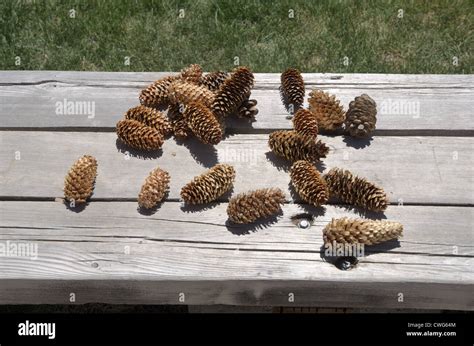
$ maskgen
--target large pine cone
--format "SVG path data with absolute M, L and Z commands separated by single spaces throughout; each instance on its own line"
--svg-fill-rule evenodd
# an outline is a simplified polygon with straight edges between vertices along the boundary
M 326 244 L 335 242 L 338 243 L 358 243 L 368 245 L 372 245 L 398 238 L 403 236 L 403 225 L 397 222 L 382 220 L 350 219 L 345 217 L 338 219 L 332 219 L 332 221 L 326 225 L 323 231 L 323 239 Z
M 291 181 L 296 191 L 304 201 L 315 206 L 319 206 L 326 203 L 329 198 L 329 192 L 327 184 L 315 167 L 310 163 L 306 161 L 297 161 L 292 166 L 290 172 Z
M 290 130 L 283 130 L 279 131 L 275 131 L 269 135 L 269 147 L 275 154 L 285 158 L 290 161 L 306 160 L 312 162 L 318 161 L 322 158 L 325 158 L 329 151 L 329 148 L 324 143 L 319 140 L 305 136 L 300 135 L 294 131 Z
M 150 209 L 156 206 L 160 202 L 162 201 L 166 193 L 169 189 L 170 176 L 169 173 L 159 168 L 156 168 L 149 174 L 141 188 L 138 198 L 138 203 L 140 207 Z
M 214 92 L 218 90 L 227 78 L 229 78 L 229 74 L 226 72 L 218 71 L 214 71 L 216 72 L 211 72 L 205 75 L 201 76 L 199 83 L 200 85 L 204 85 L 205 86 L 210 90 Z
M 212 202 L 221 196 L 226 192 L 231 189 L 235 178 L 235 170 L 232 166 L 225 164 L 217 164 L 209 170 L 196 177 L 182 188 L 181 193 L 181 197 L 185 203 L 192 204 L 200 204 Z
M 168 117 L 170 120 L 173 133 L 176 139 L 180 140 L 184 140 L 189 137 L 192 132 L 189 128 L 185 119 L 184 118 L 184 112 L 185 108 L 184 105 L 174 104 L 169 106 L 168 113 Z
M 198 64 L 192 64 L 187 67 L 181 70 L 181 74 L 180 75 L 182 80 L 186 82 L 196 84 L 200 84 L 201 77 L 203 72 L 201 66 Z
M 163 78 L 156 81 L 146 88 L 142 90 L 139 97 L 140 103 L 146 106 L 155 108 L 169 105 L 168 89 L 172 82 L 180 79 L 180 76 L 168 76 Z
M 241 224 L 246 223 L 250 223 L 262 218 L 268 217 L 281 212 L 281 204 L 283 204 L 285 200 L 285 196 L 282 190 L 278 188 L 269 188 L 267 189 L 260 189 L 240 194 L 230 199 L 227 210 L 227 213 L 231 221 Z
M 128 145 L 133 148 L 143 150 L 152 150 L 159 149 L 163 145 L 164 139 L 160 132 L 155 129 L 145 125 L 135 120 L 130 120 L 126 119 L 118 122 L 116 126 L 116 131 L 119 138 Z
M 242 118 L 251 120 L 255 120 L 255 116 L 258 114 L 258 110 L 256 106 L 257 105 L 257 101 L 258 100 L 246 98 L 243 102 L 238 109 L 237 114 L 239 118 Z
M 337 168 L 333 168 L 324 176 L 329 188 L 331 195 L 337 196 L 342 202 L 361 207 L 374 211 L 383 211 L 387 208 L 389 201 L 387 196 L 383 189 L 366 180 L 366 179 L 355 176 L 350 171 Z
M 281 76 L 281 90 L 286 101 L 289 106 L 291 105 L 295 111 L 301 107 L 304 101 L 305 92 L 305 88 L 303 78 L 299 70 L 291 68 L 283 72 Z
M 85 203 L 87 199 L 91 196 L 94 189 L 95 180 L 97 175 L 97 162 L 95 158 L 89 155 L 84 155 L 74 163 L 66 175 L 64 185 L 64 193 L 65 197 L 68 201 L 72 201 L 76 204 Z
M 230 78 L 226 79 L 219 89 L 216 93 L 216 96 L 212 105 L 212 110 L 215 115 L 219 117 L 225 117 L 235 112 L 249 95 L 254 84 L 254 74 L 246 67 L 240 67 L 235 69 Z
M 311 138 L 316 138 L 318 133 L 318 122 L 314 114 L 308 110 L 304 109 L 299 109 L 295 114 L 293 118 L 293 122 L 295 131 L 296 132 L 304 136 L 308 136 Z
M 182 104 L 187 105 L 192 102 L 202 102 L 205 106 L 210 107 L 214 99 L 214 93 L 209 90 L 205 87 L 183 81 L 174 81 L 169 87 L 169 99 L 172 104 Z
M 213 145 L 218 144 L 221 140 L 223 135 L 221 125 L 212 112 L 204 105 L 198 102 L 192 102 L 186 106 L 184 113 L 184 118 L 188 126 L 198 139 L 204 143 Z
M 376 103 L 371 97 L 366 94 L 362 94 L 349 103 L 349 108 L 346 114 L 345 129 L 352 137 L 368 137 L 375 130 L 376 120 Z
M 170 123 L 167 117 L 161 112 L 153 108 L 140 105 L 139 106 L 131 108 L 127 111 L 125 115 L 125 119 L 129 119 L 138 121 L 159 131 L 163 136 L 167 136 L 172 130 Z
M 325 92 L 321 90 L 312 90 L 309 95 L 308 104 L 309 102 L 309 109 L 315 116 L 318 123 L 319 128 L 322 129 L 332 131 L 337 129 L 341 127 L 345 119 L 345 116 L 343 108 L 340 104 L 340 101 L 336 99 L 336 97 Z

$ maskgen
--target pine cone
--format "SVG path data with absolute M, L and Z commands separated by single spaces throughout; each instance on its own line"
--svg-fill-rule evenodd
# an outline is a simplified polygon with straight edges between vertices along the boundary
M 318 161 L 322 158 L 325 158 L 329 151 L 329 148 L 324 143 L 319 140 L 299 135 L 294 131 L 283 130 L 279 131 L 276 131 L 270 134 L 268 143 L 271 150 L 276 154 L 287 159 L 287 160 L 292 161 L 304 160 L 312 162 Z
M 145 106 L 152 107 L 156 108 L 162 106 L 168 106 L 169 102 L 168 93 L 168 89 L 172 82 L 180 79 L 180 76 L 168 76 L 156 81 L 146 88 L 142 90 L 139 97 L 140 103 Z
M 257 100 L 253 99 L 248 99 L 247 97 L 247 99 L 243 101 L 243 102 L 238 109 L 237 114 L 239 118 L 243 118 L 251 120 L 255 120 L 255 116 L 258 114 L 258 110 L 256 106 L 257 104 Z
M 198 64 L 192 64 L 187 67 L 181 70 L 181 71 L 180 75 L 182 80 L 186 82 L 196 84 L 200 84 L 201 77 L 203 72 L 201 66 Z
M 174 81 L 169 87 L 169 99 L 172 104 L 182 104 L 186 105 L 192 102 L 196 102 L 197 101 L 203 103 L 205 106 L 210 107 L 214 99 L 214 93 L 207 89 L 206 87 L 182 81 Z
M 361 207 L 374 211 L 383 211 L 387 208 L 389 201 L 387 196 L 383 189 L 367 181 L 366 179 L 355 176 L 350 171 L 337 168 L 333 168 L 324 176 L 329 188 L 330 194 L 338 197 L 342 202 Z
M 210 90 L 214 92 L 217 91 L 227 78 L 229 78 L 229 74 L 226 72 L 218 71 L 214 71 L 216 72 L 211 72 L 205 75 L 201 76 L 199 84 L 205 86 Z
M 156 168 L 149 174 L 141 188 L 138 198 L 138 203 L 140 207 L 149 209 L 155 207 L 158 203 L 162 201 L 166 193 L 169 189 L 170 176 L 169 173 L 159 168 Z
M 368 245 L 372 245 L 398 238 L 403 236 L 403 225 L 397 222 L 382 220 L 351 219 L 346 217 L 338 219 L 332 219 L 332 221 L 326 225 L 323 231 L 323 238 L 325 243 L 358 243 Z
M 188 126 L 198 139 L 205 143 L 214 145 L 219 143 L 222 138 L 222 133 L 221 124 L 206 106 L 198 102 L 192 102 L 186 106 L 184 113 L 184 118 Z
M 128 145 L 133 148 L 143 150 L 152 150 L 159 149 L 163 145 L 164 139 L 162 135 L 155 129 L 145 125 L 135 120 L 130 120 L 126 119 L 118 122 L 116 126 L 116 131 L 119 138 Z
M 345 119 L 345 116 L 343 108 L 340 104 L 340 101 L 336 99 L 334 95 L 330 95 L 321 90 L 312 90 L 309 95 L 308 104 L 309 102 L 309 109 L 315 116 L 318 123 L 319 128 L 322 129 L 332 131 L 338 129 L 343 123 Z
M 281 212 L 281 204 L 283 204 L 285 200 L 285 196 L 282 190 L 278 188 L 269 188 L 265 189 L 260 189 L 240 194 L 230 199 L 227 210 L 227 213 L 231 221 L 241 224 L 253 222 L 261 218 L 265 218 Z
M 305 92 L 305 88 L 303 78 L 299 70 L 292 68 L 290 68 L 281 74 L 281 89 L 287 103 L 292 106 L 295 111 L 301 107 L 304 101 Z
M 167 117 L 161 112 L 153 108 L 140 105 L 139 106 L 129 109 L 125 115 L 125 119 L 129 119 L 138 121 L 146 125 L 155 129 L 159 132 L 164 136 L 167 136 L 172 130 L 172 129 Z
M 349 108 L 346 114 L 345 129 L 352 137 L 368 137 L 375 130 L 376 120 L 376 103 L 371 97 L 366 94 L 362 94 L 349 103 Z
M 169 107 L 168 112 L 168 116 L 171 121 L 171 126 L 173 130 L 173 133 L 176 138 L 180 140 L 184 140 L 190 136 L 191 132 L 184 118 L 184 105 L 174 104 Z
M 301 135 L 310 137 L 311 138 L 316 138 L 318 133 L 318 122 L 316 118 L 313 113 L 308 110 L 304 109 L 299 109 L 295 114 L 293 118 L 293 122 L 295 131 L 296 132 Z
M 315 167 L 310 163 L 306 161 L 297 161 L 292 166 L 290 172 L 291 181 L 296 191 L 304 201 L 315 206 L 319 206 L 326 203 L 329 198 L 329 192 L 327 184 Z
M 235 112 L 249 95 L 254 84 L 254 76 L 250 70 L 246 67 L 236 68 L 230 78 L 226 79 L 217 92 L 212 106 L 212 110 L 215 115 L 219 117 L 225 117 Z
M 65 178 L 64 187 L 64 193 L 66 200 L 73 201 L 77 204 L 81 203 L 85 203 L 87 199 L 91 196 L 94 189 L 95 180 L 97 175 L 97 162 L 95 158 L 88 155 L 84 155 L 73 164 Z
M 222 195 L 232 187 L 235 177 L 235 171 L 232 166 L 225 164 L 217 164 L 209 170 L 196 177 L 189 183 L 182 188 L 181 193 L 181 197 L 185 203 L 192 204 L 199 204 L 208 203 L 215 200 Z

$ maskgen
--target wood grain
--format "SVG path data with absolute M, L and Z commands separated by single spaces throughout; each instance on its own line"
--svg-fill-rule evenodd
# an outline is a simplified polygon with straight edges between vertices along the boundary
M 96 301 L 130 303 L 176 303 L 178 292 L 189 292 L 187 304 L 288 305 L 288 293 L 295 291 L 300 303 L 305 305 L 358 307 L 363 306 L 418 308 L 474 309 L 472 294 L 474 254 L 471 229 L 463 220 L 473 219 L 472 209 L 463 207 L 421 207 L 417 206 L 389 207 L 384 217 L 402 222 L 405 227 L 404 237 L 398 242 L 366 248 L 366 254 L 357 267 L 349 271 L 341 271 L 321 255 L 322 228 L 332 217 L 357 216 L 357 212 L 338 207 L 327 207 L 324 212 L 302 205 L 286 204 L 277 222 L 234 227 L 226 222 L 225 202 L 207 210 L 185 211 L 179 202 L 165 202 L 152 216 L 138 213 L 134 202 L 92 202 L 80 214 L 68 210 L 59 202 L 0 202 L 1 217 L 0 242 L 37 244 L 38 256 L 36 260 L 26 257 L 1 257 L 0 269 L 3 290 L 0 303 L 61 303 L 68 297 L 67 291 L 79 293 L 81 303 Z M 291 221 L 291 216 L 308 211 L 317 218 L 309 229 L 299 229 Z M 396 298 L 399 292 L 404 293 L 404 302 L 401 306 Z M 50 294 L 39 294 L 38 287 L 46 288 Z M 447 227 L 457 232 L 447 233 Z
M 27 74 L 19 72 L 0 72 L 0 108 L 1 128 L 6 129 L 51 129 L 112 130 L 117 122 L 129 108 L 138 104 L 138 97 L 140 90 L 156 79 L 169 73 L 102 73 L 80 72 L 31 72 Z M 473 76 L 451 75 L 447 76 L 425 75 L 371 75 L 367 74 L 349 75 L 304 74 L 308 93 L 316 87 L 337 95 L 346 109 L 350 101 L 362 93 L 368 93 L 378 103 L 378 121 L 376 134 L 392 133 L 446 134 L 446 131 L 451 131 L 450 135 L 465 135 L 474 133 L 474 126 L 470 120 L 474 103 Z M 237 120 L 229 122 L 229 131 L 251 133 L 291 127 L 291 121 L 286 119 L 287 113 L 280 99 L 279 90 L 279 74 L 256 74 L 256 83 L 252 97 L 258 100 L 259 113 L 256 122 L 252 123 Z M 77 102 L 89 102 L 94 105 L 94 116 L 85 112 L 81 114 L 62 114 L 57 112 L 57 103 L 65 100 Z M 451 115 L 446 122 L 446 114 Z

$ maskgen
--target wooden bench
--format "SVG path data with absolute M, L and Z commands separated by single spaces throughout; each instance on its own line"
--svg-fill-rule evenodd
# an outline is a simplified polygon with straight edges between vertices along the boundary
M 214 148 L 192 140 L 179 144 L 172 138 L 166 141 L 161 152 L 147 156 L 129 149 L 117 142 L 113 127 L 127 109 L 138 104 L 139 91 L 165 73 L 111 73 L 35 71 L 0 72 L 0 117 L 1 121 L 0 172 L 0 245 L 37 244 L 37 259 L 10 255 L 0 257 L 0 304 L 79 304 L 93 302 L 130 304 L 249 305 L 473 310 L 474 256 L 473 227 L 474 77 L 466 75 L 304 74 L 307 90 L 317 87 L 338 95 L 345 107 L 356 96 L 366 92 L 377 101 L 379 111 L 377 129 L 372 141 L 354 141 L 341 135 L 320 137 L 330 146 L 330 153 L 319 168 L 344 167 L 379 184 L 388 192 L 391 203 L 384 217 L 403 223 L 405 231 L 397 246 L 381 245 L 366 249 L 366 255 L 354 269 L 344 271 L 325 260 L 321 253 L 323 227 L 334 217 L 361 216 L 361 212 L 338 204 L 327 205 L 324 210 L 308 207 L 290 193 L 287 164 L 270 154 L 267 144 L 268 132 L 290 128 L 291 123 L 279 98 L 279 74 L 256 74 L 256 84 L 252 97 L 258 100 L 259 113 L 255 123 L 233 120 L 227 138 Z M 280 187 L 286 191 L 289 200 L 277 222 L 240 226 L 228 224 L 226 212 L 228 195 L 222 200 L 202 208 L 185 207 L 179 199 L 180 187 L 217 162 L 228 162 L 236 167 L 237 177 L 233 193 L 264 187 Z M 67 209 L 62 200 L 63 179 L 71 164 L 84 153 L 94 155 L 99 163 L 97 184 L 91 203 L 78 213 Z M 157 165 L 171 173 L 171 188 L 168 198 L 155 213 L 144 215 L 137 211 L 137 195 L 144 178 Z M 69 102 L 93 102 L 95 114 L 62 114 L 58 107 Z M 298 228 L 292 217 L 301 213 L 314 215 L 314 222 L 309 229 Z

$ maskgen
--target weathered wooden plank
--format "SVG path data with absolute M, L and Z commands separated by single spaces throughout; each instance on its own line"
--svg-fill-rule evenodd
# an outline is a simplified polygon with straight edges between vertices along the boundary
M 0 152 L 1 194 L 2 198 L 53 198 L 62 196 L 63 179 L 71 164 L 79 157 L 85 154 L 95 155 L 99 163 L 98 178 L 93 198 L 135 199 L 146 176 L 157 165 L 169 171 L 172 177 L 169 198 L 178 199 L 181 187 L 197 175 L 218 162 L 226 162 L 235 166 L 237 172 L 234 193 L 246 191 L 250 189 L 273 186 L 288 190 L 289 176 L 285 170 L 288 165 L 286 161 L 275 157 L 267 146 L 267 135 L 231 135 L 214 148 L 203 144 L 193 139 L 180 146 L 172 138 L 166 141 L 161 151 L 147 156 L 148 160 L 124 155 L 128 148 L 120 144 L 114 133 L 42 132 L 24 132 L 8 131 L 1 133 Z M 384 187 L 393 203 L 440 204 L 473 204 L 473 139 L 454 137 L 376 137 L 361 151 L 359 144 L 337 137 L 320 137 L 330 148 L 330 153 L 320 168 L 344 167 Z M 144 155 L 131 150 L 131 155 Z
M 0 303 L 59 303 L 68 298 L 70 292 L 75 292 L 79 303 L 98 302 L 175 304 L 180 292 L 185 292 L 186 304 L 289 305 L 288 293 L 295 293 L 297 304 L 325 306 L 474 309 L 472 294 L 473 276 L 472 209 L 461 207 L 390 206 L 386 213 L 387 218 L 401 221 L 405 226 L 405 234 L 399 243 L 369 248 L 357 267 L 350 271 L 341 271 L 321 258 L 322 228 L 332 217 L 355 216 L 354 212 L 338 207 L 328 207 L 323 215 L 319 214 L 310 229 L 298 229 L 290 220 L 292 215 L 309 210 L 304 206 L 287 204 L 277 223 L 240 226 L 226 225 L 225 203 L 211 209 L 192 213 L 183 211 L 177 202 L 164 203 L 152 216 L 137 213 L 134 202 L 94 202 L 79 214 L 68 211 L 59 202 L 0 202 L 1 217 L 0 242 L 37 244 L 37 258 L 3 256 L 0 261 L 1 288 Z M 404 303 L 398 303 L 398 293 L 404 293 Z M 445 232 L 453 228 L 457 232 Z
M 24 128 L 45 128 L 112 129 L 126 110 L 137 104 L 139 91 L 152 80 L 165 74 L 122 74 L 75 72 L 60 73 L 50 72 L 33 73 L 30 77 L 19 73 L 17 83 L 11 73 L 3 72 L 5 81 L 0 85 L 0 108 L 1 128 L 7 129 Z M 382 135 L 386 131 L 421 131 L 434 134 L 445 131 L 456 131 L 460 134 L 470 133 L 474 128 L 471 119 L 474 104 L 472 82 L 472 76 L 435 76 L 395 77 L 398 75 L 345 75 L 339 79 L 324 75 L 312 74 L 307 76 L 307 94 L 312 87 L 319 87 L 337 95 L 345 108 L 354 97 L 367 92 L 377 101 L 379 109 L 377 132 Z M 256 122 L 250 124 L 244 121 L 231 121 L 229 127 L 232 132 L 254 132 L 291 127 L 291 121 L 286 119 L 287 113 L 281 101 L 278 90 L 279 82 L 279 74 L 256 74 L 256 85 L 252 97 L 259 101 L 259 114 Z M 85 110 L 78 109 L 72 114 L 61 111 L 60 107 L 68 102 L 75 102 L 75 106 L 86 102 Z M 450 115 L 450 120 L 446 121 L 446 114 Z

